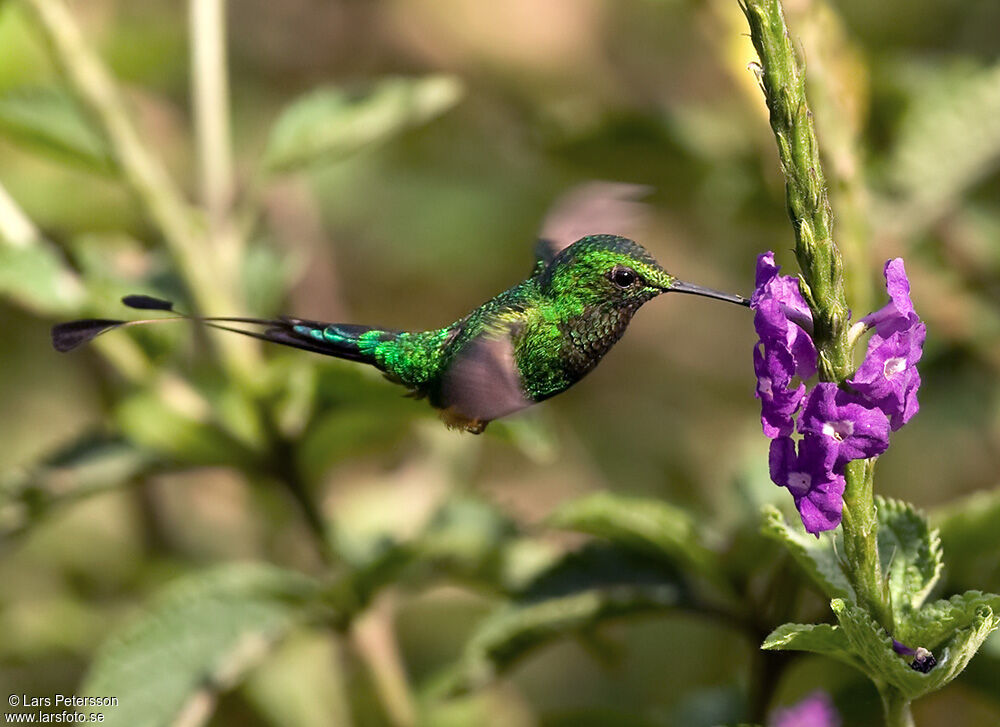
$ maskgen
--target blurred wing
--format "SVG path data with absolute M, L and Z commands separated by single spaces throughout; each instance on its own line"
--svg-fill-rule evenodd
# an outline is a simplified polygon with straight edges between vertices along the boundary
M 521 377 L 514 355 L 513 336 L 518 328 L 512 327 L 501 333 L 487 334 L 474 338 L 459 351 L 444 377 L 441 392 L 441 405 L 447 415 L 454 421 L 462 423 L 484 423 L 520 410 L 534 403 L 523 393 Z
M 536 265 L 546 265 L 562 250 L 584 236 L 597 234 L 615 234 L 633 238 L 633 230 L 641 225 L 648 213 L 648 206 L 640 201 L 652 191 L 651 187 L 640 185 L 597 181 L 580 185 L 572 189 L 557 200 L 543 222 L 535 248 Z

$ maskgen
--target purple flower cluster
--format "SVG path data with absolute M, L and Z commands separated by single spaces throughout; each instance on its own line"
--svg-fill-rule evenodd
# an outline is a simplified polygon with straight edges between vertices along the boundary
M 828 694 L 822 691 L 816 691 L 795 705 L 777 711 L 771 715 L 768 723 L 770 727 L 840 727 L 841 721 L 838 713 Z
M 885 274 L 890 303 L 861 320 L 867 328 L 874 328 L 865 358 L 843 389 L 830 382 L 818 382 L 809 391 L 805 383 L 817 370 L 817 352 L 811 337 L 814 322 L 795 278 L 780 275 L 772 251 L 758 257 L 755 289 L 751 301 L 758 339 L 753 358 L 757 381 L 756 396 L 761 402 L 761 421 L 764 434 L 772 439 L 769 459 L 771 480 L 791 491 L 806 530 L 814 534 L 835 528 L 841 521 L 845 465 L 852 460 L 872 458 L 887 450 L 889 433 L 905 424 L 919 410 L 916 394 L 921 381 L 915 365 L 920 358 L 926 331 L 915 312 L 909 296 L 909 284 L 901 258 L 886 262 Z M 798 443 L 791 437 L 796 428 L 802 436 Z

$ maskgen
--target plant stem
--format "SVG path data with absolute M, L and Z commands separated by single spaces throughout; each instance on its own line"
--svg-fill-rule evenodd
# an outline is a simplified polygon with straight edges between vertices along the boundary
M 859 602 L 888 633 L 894 633 L 894 625 L 887 582 L 883 579 L 877 543 L 878 524 L 873 492 L 874 460 L 856 460 L 848 464 L 845 473 L 847 484 L 844 495 L 842 522 L 845 556 L 846 561 L 850 566 L 847 573 Z
M 21 0 L 33 16 L 70 88 L 86 111 L 91 114 L 111 147 L 116 162 L 124 179 L 134 192 L 150 218 L 157 226 L 186 280 L 197 305 L 203 311 L 227 313 L 240 310 L 232 291 L 231 278 L 234 271 L 221 268 L 206 240 L 197 211 L 187 202 L 158 159 L 144 146 L 129 117 L 125 103 L 108 71 L 97 56 L 87 45 L 71 14 L 60 0 Z M 237 337 L 219 338 L 219 349 L 230 373 L 249 375 L 255 349 L 251 342 Z
M 812 311 L 814 322 L 813 338 L 818 349 L 821 380 L 841 382 L 851 373 L 852 364 L 845 336 L 849 314 L 843 284 L 843 265 L 840 252 L 832 239 L 832 217 L 811 114 L 806 101 L 804 76 L 788 34 L 779 0 L 746 0 L 743 8 L 750 25 L 752 41 L 760 57 L 759 79 L 763 88 L 786 182 L 786 199 L 796 238 L 795 252 L 802 272 L 803 291 Z
M 745 0 L 742 6 L 750 27 L 752 41 L 760 59 L 758 75 L 765 97 L 785 179 L 788 209 L 796 234 L 796 254 L 802 274 L 801 289 L 812 310 L 814 325 L 813 337 L 819 356 L 819 379 L 841 384 L 853 371 L 852 348 L 847 339 L 849 315 L 844 287 L 842 256 L 832 237 L 832 217 L 811 114 L 805 96 L 805 78 L 788 32 L 779 0 Z M 848 566 L 845 570 L 859 601 L 890 634 L 893 628 L 891 610 L 880 567 L 877 545 L 877 517 L 872 492 L 872 462 L 851 462 L 845 471 L 844 517 L 842 523 Z
M 225 23 L 225 0 L 190 0 L 189 19 L 191 41 L 192 99 L 202 202 L 207 214 L 210 227 L 216 229 L 225 223 L 232 205 L 235 185 L 232 164 L 232 153 L 229 129 L 229 93 L 226 54 Z
M 4 243 L 16 248 L 27 248 L 37 243 L 41 238 L 41 234 L 33 223 L 0 183 L 0 239 Z
M 368 611 L 353 622 L 351 636 L 356 650 L 371 672 L 376 690 L 392 724 L 396 727 L 412 727 L 418 723 L 417 708 L 409 684 L 394 631 L 393 617 L 394 607 L 392 594 L 384 594 Z
M 883 710 L 887 727 L 915 727 L 909 701 L 896 689 L 887 686 L 879 690 L 883 703 Z

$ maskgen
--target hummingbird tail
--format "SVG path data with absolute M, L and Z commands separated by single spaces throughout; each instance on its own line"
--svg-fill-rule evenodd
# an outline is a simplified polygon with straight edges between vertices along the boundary
M 394 338 L 397 332 L 350 324 L 333 324 L 288 317 L 270 319 L 246 317 L 203 317 L 187 315 L 176 310 L 171 302 L 145 295 L 129 295 L 122 299 L 123 304 L 134 309 L 163 311 L 176 314 L 170 317 L 126 321 L 111 319 L 82 319 L 54 325 L 51 332 L 53 345 L 57 351 L 68 352 L 106 332 L 124 327 L 166 322 L 185 321 L 200 323 L 213 328 L 287 346 L 344 359 L 374 364 L 374 357 L 360 348 L 360 337 L 374 330 L 373 343 Z M 242 324 L 265 327 L 262 331 L 235 327 L 225 324 Z

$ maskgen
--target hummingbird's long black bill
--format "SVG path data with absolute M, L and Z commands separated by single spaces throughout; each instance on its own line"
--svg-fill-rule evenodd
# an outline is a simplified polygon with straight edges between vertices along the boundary
M 738 295 L 726 293 L 698 285 L 675 280 L 666 291 L 669 292 L 678 292 L 708 297 L 726 301 L 740 305 L 749 307 L 750 300 Z

